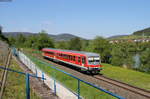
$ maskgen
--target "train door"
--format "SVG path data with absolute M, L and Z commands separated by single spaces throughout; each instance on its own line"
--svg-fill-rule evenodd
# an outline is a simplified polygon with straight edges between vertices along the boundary
M 82 57 L 82 66 L 85 66 L 85 57 Z
M 78 58 L 79 57 L 75 56 L 75 64 L 78 64 Z
M 82 57 L 78 56 L 78 64 L 81 65 L 81 58 Z

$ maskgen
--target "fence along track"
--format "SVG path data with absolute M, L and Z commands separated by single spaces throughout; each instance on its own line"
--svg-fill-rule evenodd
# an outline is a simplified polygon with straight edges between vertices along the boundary
M 101 80 L 114 85 L 122 88 L 133 92 L 137 94 L 139 94 L 145 97 L 150 98 L 150 91 L 137 87 L 130 85 L 126 83 L 121 82 L 117 80 L 112 79 L 102 75 L 96 75 L 93 77 L 99 80 Z
M 2 99 L 3 94 L 6 82 L 7 78 L 8 71 L 6 70 L 4 70 L 2 74 L 1 83 L 0 97 L 0 99 Z M 7 58 L 5 62 L 5 66 L 4 64 L 5 68 L 8 68 L 10 64 L 12 55 L 10 48 L 9 51 Z

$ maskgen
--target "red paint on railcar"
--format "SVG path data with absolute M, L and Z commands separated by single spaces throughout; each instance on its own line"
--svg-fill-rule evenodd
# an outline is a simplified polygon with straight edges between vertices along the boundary
M 64 51 L 57 49 L 43 48 L 42 50 L 44 58 L 45 57 L 52 58 L 52 59 L 64 62 L 80 68 L 87 70 L 91 70 L 91 71 L 96 69 L 96 70 L 100 71 L 102 66 L 103 65 L 97 64 L 98 65 L 88 64 L 88 58 L 85 54 L 81 53 L 77 53 L 74 51 L 68 51 L 70 50 L 66 51 L 66 50 Z

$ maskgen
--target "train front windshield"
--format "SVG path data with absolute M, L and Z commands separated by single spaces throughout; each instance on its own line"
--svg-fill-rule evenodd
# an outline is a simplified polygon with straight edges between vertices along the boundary
M 88 61 L 89 65 L 99 65 L 100 63 L 100 57 L 88 57 Z

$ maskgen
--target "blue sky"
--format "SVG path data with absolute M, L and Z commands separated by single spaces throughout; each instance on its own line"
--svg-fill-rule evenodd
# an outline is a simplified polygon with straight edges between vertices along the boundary
M 49 33 L 52 34 L 69 33 L 86 38 L 91 39 L 92 39 L 96 36 L 100 36 L 107 37 L 114 35 L 130 34 L 135 31 L 138 30 L 145 28 L 150 27 L 150 0 L 12 0 L 12 2 L 0 2 L 0 25 L 2 25 L 4 29 L 4 31 L 16 31 L 35 32 L 39 32 L 44 29 L 45 30 Z

